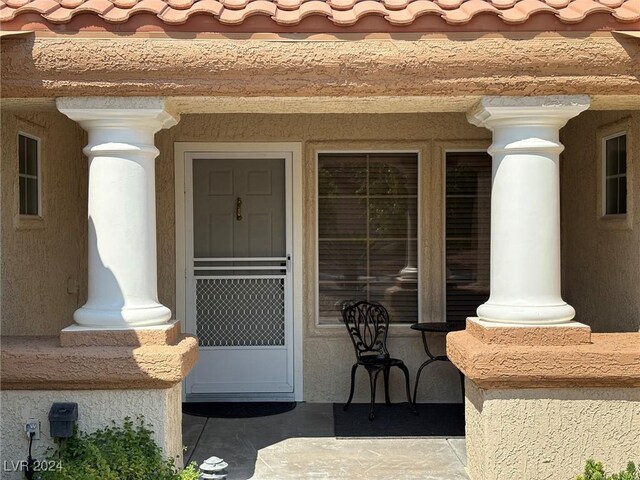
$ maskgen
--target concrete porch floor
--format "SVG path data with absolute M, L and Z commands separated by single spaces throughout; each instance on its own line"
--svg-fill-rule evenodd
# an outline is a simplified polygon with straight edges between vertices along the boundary
M 229 480 L 297 480 L 309 478 L 340 479 L 447 480 L 468 479 L 465 470 L 466 463 L 465 440 L 461 437 L 450 438 L 438 437 L 335 437 L 332 404 L 312 404 L 300 403 L 291 411 L 278 415 L 254 418 L 230 419 L 199 417 L 183 414 L 183 442 L 187 449 L 184 456 L 185 464 L 194 460 L 199 464 L 205 459 L 213 455 L 223 458 L 229 465 Z

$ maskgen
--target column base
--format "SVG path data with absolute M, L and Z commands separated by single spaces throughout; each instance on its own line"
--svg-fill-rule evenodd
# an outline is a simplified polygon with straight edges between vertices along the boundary
M 196 363 L 198 355 L 198 344 L 195 337 L 182 334 L 175 328 L 164 332 L 136 332 L 104 331 L 96 332 L 95 339 L 91 340 L 91 332 L 62 332 L 60 337 L 3 337 L 0 352 L 1 371 L 0 380 L 3 390 L 29 390 L 164 389 L 181 382 Z M 134 342 L 134 333 L 138 339 Z
M 565 303 L 554 305 L 509 305 L 493 304 L 488 302 L 478 307 L 477 312 L 479 318 L 484 321 L 508 325 L 524 324 L 529 325 L 540 325 L 563 324 L 569 323 L 575 316 L 575 311 L 573 307 Z
M 105 346 L 140 346 L 163 345 L 174 345 L 180 340 L 181 330 L 179 320 L 174 321 L 161 325 L 137 327 L 102 328 L 72 325 L 60 331 L 60 347 Z
M 75 322 L 79 325 L 88 327 L 103 328 L 137 327 L 144 326 L 150 326 L 166 324 L 171 318 L 171 311 L 166 307 L 158 303 L 140 308 L 126 308 L 110 310 L 102 309 L 96 309 L 88 307 L 86 305 L 75 311 L 73 317 Z
M 469 476 L 474 480 L 499 480 L 508 479 L 537 480 L 541 478 L 572 479 L 582 473 L 586 460 L 590 458 L 603 462 L 609 471 L 622 470 L 628 461 L 636 461 L 640 439 L 640 333 L 592 334 L 589 327 L 575 322 L 561 325 L 530 326 L 526 325 L 504 326 L 468 318 L 466 330 L 447 334 L 447 356 L 465 375 L 466 442 Z
M 571 480 L 583 473 L 586 461 L 591 458 L 604 464 L 608 472 L 624 470 L 628 461 L 637 462 L 640 442 L 638 423 L 640 416 L 640 388 L 558 388 L 485 390 L 478 387 L 474 382 L 467 379 L 465 385 L 465 406 L 467 469 L 471 480 L 502 480 L 507 479 L 538 480 L 544 478 Z

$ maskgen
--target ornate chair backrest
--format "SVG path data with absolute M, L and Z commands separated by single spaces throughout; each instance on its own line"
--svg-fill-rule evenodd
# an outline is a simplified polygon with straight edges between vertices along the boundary
M 356 355 L 358 359 L 369 356 L 373 356 L 383 358 L 388 358 L 389 356 L 386 345 L 387 334 L 389 325 L 389 318 L 387 310 L 380 304 L 372 302 L 362 301 L 349 301 L 342 304 L 342 317 L 350 336 L 354 346 Z

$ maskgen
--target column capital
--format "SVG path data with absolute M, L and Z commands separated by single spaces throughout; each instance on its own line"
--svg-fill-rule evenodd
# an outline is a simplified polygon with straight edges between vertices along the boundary
M 591 99 L 586 95 L 558 95 L 554 96 L 529 96 L 525 97 L 505 96 L 485 96 L 469 110 L 467 114 L 468 121 L 477 126 L 492 129 L 497 126 L 510 125 L 547 125 L 561 128 L 570 119 L 589 108 Z
M 119 126 L 129 123 L 152 128 L 154 133 L 162 129 L 171 127 L 177 124 L 179 120 L 179 115 L 171 110 L 167 105 L 166 99 L 162 97 L 61 97 L 56 99 L 56 105 L 58 110 L 71 119 L 77 122 L 85 129 L 93 127 L 114 125 Z

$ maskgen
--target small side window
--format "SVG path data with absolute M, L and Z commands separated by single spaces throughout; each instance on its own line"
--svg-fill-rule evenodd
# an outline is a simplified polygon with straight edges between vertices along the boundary
M 627 212 L 627 133 L 617 133 L 603 138 L 603 143 L 602 147 L 603 155 L 603 183 L 602 214 L 606 216 L 611 215 L 625 215 Z
M 19 182 L 19 214 L 29 216 L 41 216 L 41 207 L 40 190 L 41 186 L 40 165 L 40 139 L 23 133 L 18 133 L 18 140 Z

